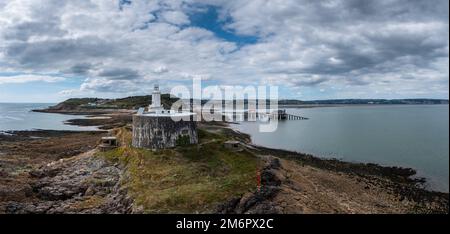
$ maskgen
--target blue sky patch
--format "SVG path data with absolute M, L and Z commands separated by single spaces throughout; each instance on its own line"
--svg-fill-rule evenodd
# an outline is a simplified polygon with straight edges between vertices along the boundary
M 219 19 L 218 8 L 213 6 L 207 6 L 201 11 L 194 11 L 189 13 L 189 18 L 191 22 L 191 26 L 194 26 L 206 29 L 214 33 L 216 37 L 220 38 L 224 40 L 236 43 L 239 47 L 248 44 L 252 44 L 257 43 L 259 37 L 253 36 L 249 36 L 239 35 L 234 32 L 224 29 L 225 25 L 230 22 L 230 18 L 225 21 L 222 21 Z
M 124 5 L 129 5 L 133 2 L 130 0 L 119 0 L 119 9 L 122 10 Z

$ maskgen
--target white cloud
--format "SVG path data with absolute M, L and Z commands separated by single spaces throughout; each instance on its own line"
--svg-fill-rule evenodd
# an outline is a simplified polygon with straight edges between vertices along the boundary
M 182 82 L 191 77 L 203 77 L 224 85 L 239 85 L 273 83 L 284 85 L 305 96 L 312 93 L 305 90 L 315 90 L 318 94 L 322 88 L 326 93 L 334 87 L 344 96 L 348 93 L 365 93 L 369 97 L 378 91 L 377 95 L 391 95 L 391 91 L 384 91 L 386 86 L 397 87 L 400 95 L 413 97 L 425 90 L 430 95 L 448 96 L 448 1 L 407 2 L 403 0 L 389 1 L 365 1 L 343 0 L 321 1 L 279 0 L 212 0 L 136 0 L 119 8 L 117 1 L 101 0 L 58 1 L 12 0 L 0 4 L 0 70 L 10 72 L 75 75 L 87 78 L 78 90 L 121 94 L 147 92 L 155 80 L 168 83 Z M 189 15 L 205 9 L 191 9 L 203 4 L 215 5 L 225 30 L 237 38 L 247 36 L 258 38 L 257 43 L 241 44 L 228 38 L 220 38 L 217 33 L 190 24 Z
M 166 11 L 161 14 L 161 15 L 164 20 L 169 23 L 177 25 L 182 25 L 187 24 L 190 22 L 188 16 L 182 12 L 178 11 Z
M 165 66 L 159 66 L 153 70 L 154 72 L 155 73 L 160 74 L 169 72 L 169 69 Z
M 65 80 L 65 78 L 61 77 L 48 76 L 42 75 L 28 75 L 26 74 L 24 75 L 4 76 L 0 76 L 0 85 L 5 84 L 15 84 L 33 82 L 38 82 L 36 81 L 52 83 L 55 82 L 60 82 Z

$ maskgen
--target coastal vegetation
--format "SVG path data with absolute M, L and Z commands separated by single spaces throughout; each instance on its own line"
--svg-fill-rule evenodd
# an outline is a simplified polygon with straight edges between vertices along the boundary
M 152 101 L 151 95 L 148 95 L 144 96 L 132 96 L 124 98 L 115 99 L 109 100 L 106 103 L 110 105 L 114 105 L 118 107 L 118 108 L 127 109 L 138 109 L 136 108 L 147 106 L 151 104 L 151 99 Z M 175 102 L 180 99 L 174 97 L 170 97 L 170 94 L 161 94 L 161 103 L 164 108 L 170 109 L 170 108 L 174 102 Z
M 144 96 L 132 96 L 123 98 L 113 99 L 91 98 L 71 98 L 64 101 L 48 108 L 43 110 L 33 110 L 39 112 L 53 112 L 57 113 L 64 112 L 72 112 L 85 113 L 91 111 L 97 110 L 114 109 L 136 109 L 140 107 L 144 107 L 151 104 L 151 95 Z M 170 108 L 173 103 L 180 99 L 175 97 L 171 97 L 170 94 L 161 94 L 161 104 L 166 108 Z
M 259 159 L 249 152 L 233 152 L 223 147 L 223 142 L 229 139 L 226 134 L 218 132 L 214 133 L 199 129 L 199 145 L 185 145 L 170 149 L 155 151 L 143 149 L 138 149 L 131 147 L 131 132 L 125 128 L 121 128 L 117 135 L 123 142 L 122 147 L 106 152 L 99 152 L 97 156 L 106 158 L 111 161 L 123 164 L 126 171 L 126 175 L 121 184 L 127 188 L 136 205 L 143 213 L 195 213 L 214 212 L 219 204 L 233 197 L 240 196 L 247 192 L 253 191 L 256 187 L 256 174 Z

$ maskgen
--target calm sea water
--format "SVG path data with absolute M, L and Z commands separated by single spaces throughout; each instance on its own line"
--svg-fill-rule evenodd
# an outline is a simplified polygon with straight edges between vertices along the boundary
M 307 153 L 326 158 L 335 158 L 355 162 L 371 162 L 383 165 L 410 167 L 418 170 L 418 176 L 427 178 L 429 188 L 448 192 L 449 188 L 449 105 L 387 105 L 383 106 L 359 106 L 327 107 L 303 109 L 287 109 L 288 113 L 296 114 L 311 118 L 307 120 L 296 120 L 280 121 L 277 130 L 271 133 L 260 133 L 256 122 L 246 122 L 232 126 L 242 132 L 248 133 L 252 136 L 252 140 L 255 144 Z
M 36 109 L 43 109 L 53 104 L 26 104 L 22 103 L 18 104 L 12 103 L 0 103 L 0 134 L 2 131 L 15 130 L 33 130 L 37 129 L 52 130 L 72 130 L 76 131 L 81 130 L 96 130 L 96 127 L 82 127 L 67 125 L 64 124 L 64 122 L 70 119 L 81 118 L 85 118 L 82 116 L 68 115 L 45 113 L 40 113 L 30 111 Z

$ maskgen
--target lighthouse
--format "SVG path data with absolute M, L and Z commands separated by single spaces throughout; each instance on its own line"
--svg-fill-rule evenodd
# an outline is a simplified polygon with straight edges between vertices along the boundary
M 169 109 L 165 110 L 161 104 L 161 93 L 159 89 L 159 85 L 155 84 L 152 94 L 152 103 L 148 106 L 148 110 L 146 113 L 144 108 L 139 108 L 142 110 L 137 112 L 137 114 L 133 115 L 133 123 L 132 125 L 133 131 L 132 146 L 139 148 L 146 148 L 154 150 L 174 147 L 189 144 L 198 144 L 197 124 L 194 120 L 196 114 L 191 112 L 176 112 Z
M 159 85 L 155 83 L 154 88 L 152 95 L 152 102 L 150 106 L 149 104 L 149 112 L 157 113 L 161 113 L 163 111 L 163 107 L 161 105 L 161 93 L 159 89 Z

